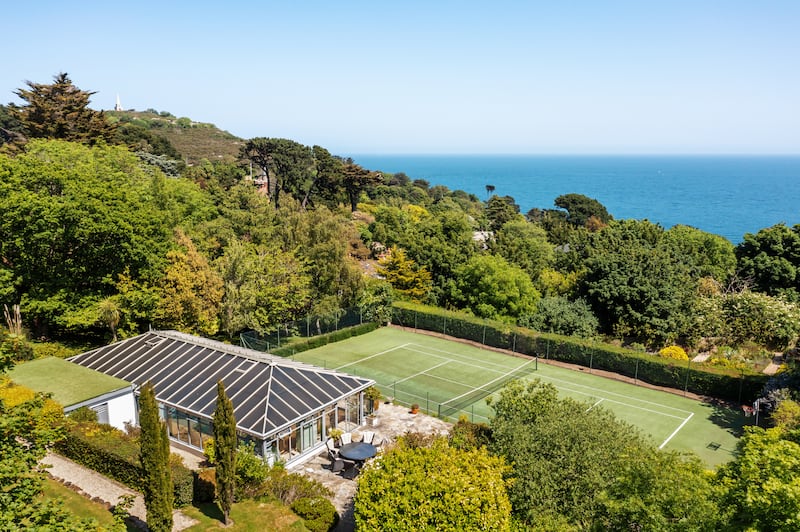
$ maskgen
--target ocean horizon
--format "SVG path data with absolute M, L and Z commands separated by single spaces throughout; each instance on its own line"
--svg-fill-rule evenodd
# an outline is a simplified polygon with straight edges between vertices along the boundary
M 800 156 L 796 155 L 399 155 L 351 155 L 355 162 L 368 169 L 392 173 L 405 173 L 409 178 L 426 180 L 431 186 L 443 185 L 452 190 L 462 190 L 488 200 L 487 185 L 494 187 L 493 194 L 513 197 L 523 215 L 533 208 L 554 208 L 554 199 L 562 194 L 579 193 L 599 200 L 615 218 L 647 219 L 666 228 L 679 224 L 687 225 L 725 237 L 735 244 L 741 242 L 744 235 L 780 223 L 791 226 L 800 222 Z

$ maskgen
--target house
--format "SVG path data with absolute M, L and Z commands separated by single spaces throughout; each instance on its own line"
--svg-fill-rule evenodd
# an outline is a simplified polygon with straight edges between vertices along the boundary
M 63 406 L 66 414 L 85 406 L 97 412 L 99 421 L 124 430 L 126 424 L 136 424 L 136 402 L 133 388 L 129 382 L 76 365 L 62 359 L 50 357 L 30 361 L 17 365 L 9 371 L 9 376 L 13 382 L 38 392 L 49 393 L 52 398 Z
M 213 437 L 213 413 L 216 407 L 217 381 L 222 381 L 232 402 L 240 441 L 253 444 L 255 452 L 269 462 L 281 460 L 288 465 L 301 462 L 322 449 L 329 430 L 337 427 L 349 431 L 363 424 L 365 417 L 365 402 L 363 393 L 374 381 L 211 340 L 173 331 L 151 331 L 144 334 L 87 352 L 68 359 L 72 363 L 134 384 L 137 390 L 150 380 L 153 384 L 161 417 L 165 420 L 172 443 L 201 454 L 204 440 Z

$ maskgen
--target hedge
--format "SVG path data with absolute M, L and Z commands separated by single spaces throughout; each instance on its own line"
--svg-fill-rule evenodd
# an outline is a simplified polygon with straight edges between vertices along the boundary
M 405 302 L 394 302 L 392 322 L 405 327 L 426 330 L 477 342 L 487 346 L 509 350 L 525 355 L 546 358 L 619 374 L 654 385 L 662 386 L 726 400 L 748 403 L 756 398 L 769 377 L 751 370 L 738 371 L 689 361 L 682 362 L 585 339 L 538 332 L 504 323 L 480 318 L 439 308 Z
M 64 438 L 55 444 L 55 450 L 70 459 L 138 491 L 143 489 L 144 473 L 138 458 L 139 449 L 138 444 L 125 434 L 111 427 L 90 423 L 81 423 L 69 428 Z M 176 507 L 186 506 L 192 503 L 194 488 L 194 476 L 192 471 L 180 464 L 172 463 L 171 468 L 174 486 L 174 503 Z
M 343 329 L 330 333 L 312 337 L 303 340 L 296 343 L 293 342 L 289 345 L 271 350 L 269 354 L 282 357 L 288 357 L 300 352 L 309 350 L 352 337 L 359 336 L 375 330 L 380 326 L 377 322 L 370 322 Z

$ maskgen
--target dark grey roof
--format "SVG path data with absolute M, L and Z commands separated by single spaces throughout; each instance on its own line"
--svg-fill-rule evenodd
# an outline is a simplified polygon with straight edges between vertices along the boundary
M 152 380 L 158 401 L 210 419 L 215 411 L 218 380 L 222 380 L 234 407 L 234 412 L 239 429 L 263 438 L 305 417 L 309 414 L 371 385 L 373 381 L 219 342 L 172 331 L 151 331 L 144 334 L 84 353 L 68 359 L 72 362 L 141 386 Z

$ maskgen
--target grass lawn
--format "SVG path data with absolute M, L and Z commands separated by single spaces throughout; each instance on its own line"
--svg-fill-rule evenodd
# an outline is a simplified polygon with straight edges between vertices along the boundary
M 234 504 L 231 513 L 231 517 L 234 523 L 231 527 L 225 528 L 222 522 L 222 513 L 215 503 L 202 504 L 198 507 L 193 506 L 180 510 L 185 514 L 199 521 L 199 523 L 189 528 L 186 532 L 199 532 L 209 530 L 225 530 L 231 532 L 260 532 L 266 530 L 277 532 L 303 532 L 307 531 L 302 519 L 297 516 L 288 508 L 278 503 L 263 503 L 250 500 Z
M 84 496 L 79 494 L 53 479 L 47 478 L 43 485 L 44 498 L 49 499 L 56 499 L 60 498 L 64 501 L 64 505 L 71 513 L 80 518 L 94 518 L 102 527 L 110 527 L 113 523 L 113 516 L 110 510 L 103 505 L 93 501 Z M 139 530 L 128 524 L 128 530 L 131 532 Z
M 655 390 L 593 375 L 589 370 L 575 371 L 528 358 L 513 356 L 443 339 L 393 328 L 382 328 L 376 331 L 295 355 L 295 360 L 374 379 L 384 395 L 404 404 L 418 403 L 425 412 L 454 420 L 462 414 L 477 422 L 487 422 L 493 414 L 484 398 L 495 394 L 511 378 L 540 379 L 555 386 L 561 395 L 585 402 L 588 409 L 602 407 L 612 411 L 618 418 L 635 426 L 651 438 L 655 445 L 662 448 L 692 451 L 711 467 L 730 460 L 743 425 L 753 420 L 745 419 L 741 412 L 719 405 L 705 403 L 675 394 Z

